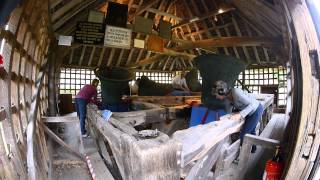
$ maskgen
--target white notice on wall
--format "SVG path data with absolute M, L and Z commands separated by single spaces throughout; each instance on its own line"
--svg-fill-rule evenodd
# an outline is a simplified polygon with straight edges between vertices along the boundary
M 130 29 L 123 28 L 107 25 L 106 28 L 105 33 L 104 46 L 114 47 L 119 48 L 123 48 L 130 49 L 131 45 L 131 40 L 132 30 Z
M 68 46 L 72 46 L 71 45 L 73 37 L 71 36 L 64 36 L 60 35 L 59 38 L 58 45 Z

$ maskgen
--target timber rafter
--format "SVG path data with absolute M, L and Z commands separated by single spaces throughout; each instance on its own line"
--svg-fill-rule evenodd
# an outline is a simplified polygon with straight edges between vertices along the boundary
M 65 65 L 92 66 L 100 65 L 103 66 L 118 66 L 135 67 L 152 70 L 172 69 L 187 68 L 193 66 L 191 61 L 195 55 L 206 53 L 220 53 L 228 55 L 233 55 L 250 63 L 259 64 L 277 64 L 275 56 L 278 52 L 272 52 L 276 49 L 281 49 L 283 43 L 279 34 L 271 34 L 260 29 L 267 25 L 277 26 L 277 21 L 265 24 L 257 23 L 249 23 L 250 18 L 239 8 L 245 2 L 233 2 L 223 7 L 223 13 L 219 12 L 220 7 L 220 3 L 203 0 L 199 1 L 182 1 L 156 0 L 154 1 L 142 0 L 138 2 L 131 0 L 116 0 L 112 2 L 127 3 L 129 7 L 129 14 L 128 22 L 133 22 L 135 16 L 141 15 L 147 18 L 153 18 L 156 27 L 161 19 L 172 23 L 172 39 L 165 44 L 165 51 L 161 53 L 151 53 L 144 49 L 131 48 L 130 50 L 123 49 L 121 50 L 107 47 L 95 46 L 84 51 L 80 47 L 73 50 L 63 59 Z M 92 9 L 106 11 L 105 1 L 93 0 L 87 0 L 76 3 L 77 0 L 73 0 L 73 7 L 69 11 L 56 9 L 54 13 L 54 28 L 57 34 L 61 33 L 72 35 L 78 20 L 85 20 L 87 15 L 82 12 Z M 254 6 L 267 6 L 262 8 L 266 13 L 270 14 L 273 19 L 279 11 L 275 10 L 263 3 L 255 3 Z M 140 39 L 147 39 L 148 35 L 140 33 L 134 33 L 132 37 Z M 270 28 L 277 31 L 278 27 L 272 27 Z M 73 54 L 81 54 L 77 57 Z M 84 57 L 90 57 L 87 61 Z M 260 18 L 265 17 L 259 15 Z M 89 55 L 82 54 L 89 53 Z

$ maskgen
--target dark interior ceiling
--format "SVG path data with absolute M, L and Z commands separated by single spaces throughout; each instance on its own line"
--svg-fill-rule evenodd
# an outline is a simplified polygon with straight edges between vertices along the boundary
M 216 53 L 230 55 L 234 56 L 252 65 L 280 65 L 285 63 L 283 36 L 286 32 L 282 25 L 284 17 L 282 15 L 278 4 L 271 0 L 148 0 L 116 0 L 112 2 L 124 4 L 128 4 L 129 10 L 128 24 L 129 28 L 133 23 L 134 17 L 139 15 L 153 20 L 156 27 L 161 19 L 172 23 L 172 39 L 165 44 L 165 51 L 162 53 L 157 53 L 142 49 L 135 48 L 127 49 L 112 48 L 100 46 L 77 44 L 71 46 L 63 59 L 63 66 L 78 66 L 85 67 L 108 66 L 134 66 L 140 69 L 168 71 L 184 69 L 193 67 L 192 59 L 194 56 L 206 53 Z M 52 27 L 56 36 L 61 35 L 73 35 L 78 21 L 86 21 L 90 9 L 106 12 L 108 0 L 50 0 L 50 4 Z M 147 39 L 148 35 L 140 33 L 133 33 L 133 38 L 143 39 Z

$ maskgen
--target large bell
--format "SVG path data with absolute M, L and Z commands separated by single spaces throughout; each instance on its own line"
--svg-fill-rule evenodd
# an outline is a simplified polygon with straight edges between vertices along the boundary
M 224 108 L 224 103 L 218 100 L 213 96 L 211 94 L 212 87 L 215 81 L 219 80 L 223 80 L 227 83 L 229 87 L 233 87 L 235 85 L 235 81 L 237 80 L 240 73 L 246 69 L 246 63 L 236 58 L 231 56 L 212 54 L 207 54 L 203 55 L 197 56 L 194 60 L 196 66 L 199 70 L 202 78 L 202 95 L 201 99 L 203 104 L 211 109 L 219 109 Z

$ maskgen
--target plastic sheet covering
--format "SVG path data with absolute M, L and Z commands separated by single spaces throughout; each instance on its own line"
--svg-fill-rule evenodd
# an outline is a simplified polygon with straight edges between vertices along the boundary
M 168 136 L 162 133 L 159 137 L 152 139 L 148 139 L 136 141 L 133 140 L 127 136 L 122 136 L 122 150 L 125 155 L 124 159 L 125 175 L 124 179 L 133 180 L 171 180 L 175 180 L 179 179 L 180 175 L 180 165 L 177 163 L 180 159 L 180 154 L 179 152 L 181 147 L 176 141 L 170 140 Z
M 194 67 L 191 71 L 186 74 L 185 79 L 186 77 L 186 82 L 189 88 L 192 92 L 200 92 L 201 90 L 201 84 L 198 79 L 198 70 L 195 68 Z
M 133 126 L 126 124 L 119 120 L 112 118 L 112 116 L 107 123 L 103 118 L 100 111 L 93 105 L 88 105 L 88 117 L 92 123 L 103 136 L 102 136 L 108 143 L 117 166 L 121 175 L 123 180 L 178 180 L 180 177 L 181 144 L 178 142 L 169 138 L 169 136 L 161 132 L 159 132 L 157 137 L 153 138 L 140 138 L 138 135 L 138 131 L 135 130 Z
M 196 126 L 183 130 L 177 131 L 172 135 L 172 139 L 176 140 L 182 143 L 181 166 L 183 168 L 194 161 L 204 156 L 212 147 L 223 139 L 227 135 L 222 135 L 229 129 L 231 135 L 234 131 L 238 131 L 238 125 L 240 121 L 233 120 L 229 120 L 229 115 L 226 115 L 222 117 L 220 121 L 215 121 L 204 125 L 200 125 Z
M 233 87 L 240 73 L 245 70 L 246 64 L 242 61 L 233 57 L 224 55 L 208 54 L 204 54 L 206 55 L 201 55 L 195 58 L 194 61 L 196 66 L 199 70 L 202 78 L 202 97 L 201 99 L 203 104 L 211 109 L 219 109 L 224 108 L 223 102 L 216 99 L 211 94 L 211 90 L 213 85 L 216 80 L 222 80 L 226 82 L 228 86 Z
M 146 76 L 142 76 L 140 79 L 139 86 L 138 95 L 141 96 L 163 96 L 167 95 L 173 91 L 174 89 L 172 84 L 165 84 L 157 83 L 151 80 Z

